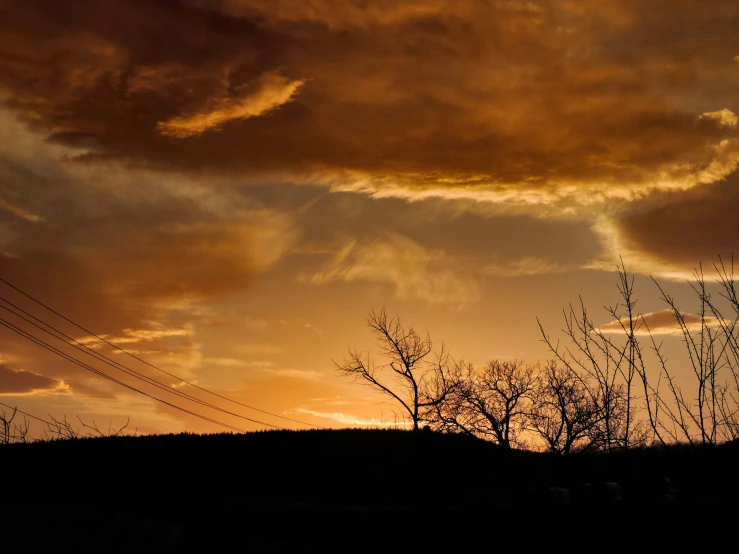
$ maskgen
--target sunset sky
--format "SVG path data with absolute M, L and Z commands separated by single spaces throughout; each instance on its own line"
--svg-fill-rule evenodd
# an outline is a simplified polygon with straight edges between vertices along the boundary
M 602 307 L 618 302 L 618 256 L 635 276 L 640 311 L 650 314 L 671 353 L 681 342 L 649 277 L 654 275 L 690 313 L 696 304 L 686 280 L 701 261 L 707 268 L 739 245 L 739 3 L 734 0 L 539 0 L 0 0 L 0 276 L 77 322 L 154 365 L 234 400 L 308 423 L 336 427 L 393 423 L 392 407 L 367 389 L 339 378 L 331 360 L 341 360 L 349 348 L 370 349 L 367 313 L 384 307 L 447 346 L 452 354 L 480 364 L 491 358 L 546 361 L 536 318 L 555 336 L 562 327 L 562 309 L 582 295 L 598 325 L 612 320 Z M 221 430 L 107 381 L 40 348 L 3 327 L 0 331 L 0 401 L 36 415 L 131 423 L 140 432 Z M 90 337 L 0 283 L 0 295 L 85 343 Z M 106 347 L 100 351 L 173 386 L 182 384 Z M 214 402 L 261 421 L 297 429 L 302 426 L 241 407 Z M 264 426 L 202 409 L 204 413 L 250 431 Z

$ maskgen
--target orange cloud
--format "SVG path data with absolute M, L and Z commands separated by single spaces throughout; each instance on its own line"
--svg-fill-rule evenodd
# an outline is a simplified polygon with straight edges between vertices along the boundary
M 18 370 L 7 367 L 0 359 L 0 396 L 21 396 L 45 394 L 69 394 L 71 391 L 69 385 L 62 380 L 49 378 L 39 374 L 21 369 Z
M 733 128 L 739 124 L 739 118 L 735 113 L 728 109 L 724 109 L 705 113 L 700 116 L 700 119 L 710 119 L 718 122 L 720 125 Z
M 149 342 L 168 337 L 180 337 L 185 336 L 189 337 L 193 335 L 193 329 L 124 329 L 122 336 L 112 336 L 104 334 L 100 335 L 100 337 L 116 345 L 130 344 L 134 344 L 142 342 Z M 105 345 L 98 338 L 89 336 L 76 339 L 76 342 L 93 348 Z
M 585 204 L 638 200 L 653 190 L 681 190 L 709 183 L 732 170 L 719 145 L 736 137 L 738 75 L 730 61 L 739 49 L 739 39 L 727 23 L 739 15 L 739 7 L 729 0 L 712 1 L 710 11 L 686 0 L 675 0 L 666 12 L 658 2 L 594 2 L 380 1 L 353 3 L 335 1 L 178 0 L 165 9 L 162 4 L 83 0 L 85 18 L 66 17 L 67 5 L 52 13 L 31 0 L 8 7 L 7 15 L 23 33 L 8 29 L 0 33 L 0 72 L 6 102 L 22 118 L 47 131 L 54 142 L 86 152 L 81 159 L 121 159 L 159 168 L 236 174 L 251 182 L 276 175 L 285 180 L 406 198 L 467 198 L 529 206 L 532 212 L 562 200 Z M 157 20 L 157 33 L 138 32 Z M 683 33 L 687 21 L 696 32 Z
M 551 260 L 530 256 L 526 256 L 521 258 L 501 263 L 494 263 L 486 265 L 481 269 L 485 273 L 493 276 L 504 277 L 508 277 L 527 276 L 554 273 L 561 273 L 566 271 L 571 268 L 560 264 Z
M 261 77 L 257 91 L 240 98 L 228 98 L 217 102 L 215 106 L 205 110 L 187 115 L 175 117 L 157 124 L 157 128 L 163 135 L 181 139 L 201 134 L 207 131 L 216 130 L 228 122 L 261 116 L 289 102 L 305 82 L 301 80 L 290 81 L 278 74 L 269 73 Z
M 651 331 L 651 335 L 664 335 L 683 336 L 683 331 L 673 311 L 669 309 L 637 316 L 634 321 L 636 335 L 648 335 Z M 681 313 L 686 329 L 691 333 L 700 332 L 702 327 L 713 328 L 721 326 L 721 321 L 711 316 L 703 318 L 693 314 Z M 606 334 L 624 334 L 624 325 L 628 329 L 629 322 L 627 318 L 620 321 L 613 321 L 598 327 L 599 331 Z

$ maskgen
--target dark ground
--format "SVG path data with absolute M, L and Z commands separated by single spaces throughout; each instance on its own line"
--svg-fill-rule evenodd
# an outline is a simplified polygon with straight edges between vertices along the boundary
M 397 431 L 277 431 L 239 435 L 177 435 L 87 439 L 0 446 L 0 553 L 45 552 L 204 552 L 491 552 L 503 546 L 620 550 L 651 542 L 663 546 L 684 546 L 695 539 L 705 546 L 733 534 L 739 511 L 739 444 L 702 450 L 680 446 L 615 454 L 561 457 L 505 450 L 467 437 Z

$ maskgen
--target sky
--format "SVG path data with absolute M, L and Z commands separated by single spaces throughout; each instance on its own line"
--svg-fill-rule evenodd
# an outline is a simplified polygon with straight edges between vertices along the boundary
M 107 346 L 2 284 L 0 295 L 110 357 L 179 389 L 186 380 L 242 403 L 313 425 L 341 427 L 396 424 L 392 406 L 368 389 L 342 379 L 334 368 L 350 348 L 369 349 L 374 345 L 365 321 L 370 310 L 388 309 L 461 358 L 480 364 L 492 358 L 543 361 L 549 358 L 536 319 L 555 337 L 562 327 L 562 309 L 582 298 L 598 326 L 613 320 L 602 307 L 616 304 L 619 259 L 634 276 L 640 311 L 651 316 L 670 350 L 680 345 L 652 276 L 690 312 L 696 302 L 686 281 L 696 267 L 729 258 L 739 239 L 739 5 L 736 1 L 538 0 L 105 0 L 0 0 L 0 272 L 0 274 L 0 276 L 86 328 L 179 378 L 171 378 Z M 218 431 L 219 427 L 108 381 L 4 329 L 0 328 L 0 401 L 33 414 L 118 424 L 129 418 L 138 432 Z M 208 400 L 263 423 L 202 411 L 246 430 L 301 425 L 208 396 Z M 0 317 L 30 327 L 5 311 Z

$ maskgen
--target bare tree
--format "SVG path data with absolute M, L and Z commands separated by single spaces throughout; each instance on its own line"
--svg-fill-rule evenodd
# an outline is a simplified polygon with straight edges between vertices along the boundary
M 623 369 L 627 346 L 615 346 L 612 341 L 596 328 L 589 316 L 581 298 L 578 311 L 571 305 L 564 315 L 565 323 L 564 332 L 570 343 L 563 346 L 558 342 L 554 342 L 539 324 L 543 339 L 559 364 L 566 370 L 567 377 L 577 382 L 578 389 L 588 396 L 590 405 L 599 412 L 598 442 L 604 450 L 608 451 L 628 445 L 624 440 L 624 423 L 622 419 L 626 411 L 623 387 L 619 384 L 619 376 L 623 375 Z
M 599 437 L 597 442 L 601 450 L 625 449 L 648 442 L 648 432 L 644 434 L 647 427 L 652 430 L 652 439 L 664 443 L 663 430 L 659 425 L 656 418 L 664 406 L 659 397 L 658 387 L 654 387 L 648 377 L 643 346 L 637 338 L 641 330 L 647 328 L 643 316 L 636 309 L 637 302 L 634 292 L 634 277 L 628 274 L 623 263 L 618 267 L 621 302 L 604 309 L 614 318 L 612 323 L 621 333 L 610 334 L 594 324 L 581 298 L 577 309 L 571 304 L 568 311 L 564 311 L 565 326 L 564 333 L 568 340 L 564 345 L 552 340 L 539 323 L 543 339 L 558 362 L 577 378 L 601 416 L 598 426 Z M 636 392 L 640 384 L 643 395 L 639 396 Z M 648 425 L 643 419 L 644 414 L 649 421 Z
M 551 340 L 540 324 L 541 335 L 557 360 L 581 381 L 582 385 L 601 412 L 601 449 L 609 450 L 647 443 L 650 439 L 659 443 L 678 442 L 705 445 L 739 437 L 739 306 L 732 263 L 728 268 L 720 258 L 719 264 L 714 264 L 718 277 L 718 299 L 709 292 L 714 285 L 709 285 L 700 266 L 690 284 L 699 301 L 699 307 L 695 316 L 689 316 L 679 308 L 675 299 L 653 278 L 655 284 L 673 316 L 684 343 L 692 375 L 679 375 L 668 366 L 662 342 L 658 341 L 643 314 L 637 311 L 633 276 L 629 276 L 622 264 L 619 268 L 621 303 L 605 310 L 614 318 L 608 333 L 593 324 L 581 299 L 578 310 L 571 306 L 565 314 L 565 334 L 569 339 L 566 345 Z M 646 358 L 653 355 L 654 366 L 648 370 Z M 639 341 L 639 336 L 647 337 L 647 347 Z
M 437 369 L 428 381 L 429 385 L 424 395 L 426 406 L 423 412 L 423 420 L 429 424 L 435 431 L 451 433 L 460 433 L 475 436 L 474 428 L 469 424 L 470 411 L 465 399 L 465 391 L 474 372 L 473 364 L 461 361 L 439 358 L 439 363 Z
M 466 413 L 465 426 L 474 435 L 482 438 L 489 439 L 509 449 L 520 444 L 522 433 L 525 428 L 525 416 L 529 413 L 533 395 L 536 389 L 538 367 L 525 364 L 521 361 L 502 361 L 494 360 L 487 363 L 481 371 L 471 375 L 460 388 L 459 396 L 462 402 L 462 410 Z
M 725 316 L 710 295 L 702 269 L 696 270 L 691 286 L 699 300 L 699 325 L 689 323 L 673 297 L 654 279 L 663 299 L 672 312 L 685 344 L 693 377 L 694 390 L 687 397 L 676 377 L 668 368 L 661 349 L 652 336 L 653 347 L 658 356 L 661 372 L 667 382 L 670 400 L 661 402 L 661 416 L 656 423 L 671 437 L 702 445 L 715 444 L 720 440 L 734 439 L 737 435 L 737 415 L 739 411 L 736 394 L 739 389 L 739 352 L 736 348 L 739 305 L 736 301 L 736 292 L 733 273 L 733 260 L 730 272 L 721 261 L 720 266 L 715 265 L 723 291 L 719 294 L 729 302 L 729 307 L 735 312 L 730 316 Z
M 715 266 L 718 277 L 715 283 L 708 282 L 699 268 L 690 284 L 700 303 L 696 315 L 687 315 L 663 286 L 653 279 L 674 320 L 686 348 L 690 372 L 681 376 L 668 366 L 663 346 L 649 326 L 650 315 L 664 316 L 663 312 L 645 315 L 638 311 L 633 276 L 628 274 L 622 262 L 618 268 L 620 301 L 605 311 L 614 319 L 605 325 L 595 325 L 582 299 L 564 311 L 564 341 L 552 340 L 539 321 L 540 332 L 554 359 L 543 368 L 516 362 L 492 361 L 482 368 L 454 359 L 443 349 L 433 354 L 430 337 L 403 325 L 397 317 L 390 319 L 384 311 L 371 313 L 368 322 L 380 348 L 383 359 L 379 364 L 369 355 L 354 351 L 337 368 L 345 375 L 358 379 L 392 398 L 417 430 L 421 421 L 440 431 L 461 433 L 494 441 L 508 448 L 523 446 L 534 436 L 551 452 L 598 451 L 609 452 L 655 442 L 663 444 L 679 442 L 708 445 L 739 438 L 739 300 L 732 263 L 728 268 L 721 259 Z
M 528 418 L 530 429 L 543 440 L 548 451 L 559 454 L 568 454 L 574 451 L 584 452 L 598 449 L 598 443 L 602 441 L 600 426 L 603 418 L 603 410 L 599 408 L 577 374 L 567 367 L 559 367 L 556 362 L 550 362 L 543 368 L 535 395 L 535 399 Z
M 334 362 L 336 368 L 343 375 L 365 383 L 393 399 L 410 421 L 414 430 L 418 430 L 424 416 L 433 406 L 442 402 L 450 393 L 450 386 L 455 380 L 449 368 L 450 358 L 443 347 L 437 355 L 433 356 L 432 342 L 428 334 L 421 334 L 412 327 L 406 327 L 398 317 L 389 317 L 384 309 L 379 312 L 370 312 L 367 323 L 375 337 L 382 361 L 377 363 L 370 353 L 363 353 L 352 349 L 342 363 Z

